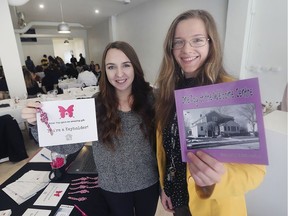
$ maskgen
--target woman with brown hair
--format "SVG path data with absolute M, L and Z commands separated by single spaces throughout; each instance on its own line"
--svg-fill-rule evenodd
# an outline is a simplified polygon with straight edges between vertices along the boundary
M 153 90 L 145 80 L 143 71 L 138 58 L 134 50 L 128 43 L 117 41 L 107 45 L 102 58 L 102 76 L 99 86 L 100 91 L 95 97 L 97 115 L 98 141 L 93 141 L 92 145 L 95 164 L 97 166 L 99 186 L 107 205 L 111 216 L 154 216 L 156 211 L 159 195 L 158 175 L 155 148 L 154 101 Z M 36 108 L 42 105 L 38 103 L 30 103 L 22 110 L 22 117 L 32 124 L 36 123 Z M 48 147 L 53 151 L 61 153 L 73 153 L 80 149 L 84 144 L 74 144 L 71 145 Z M 34 135 L 38 134 L 35 126 L 31 128 Z M 98 215 L 108 215 L 105 212 Z
M 24 78 L 25 83 L 28 95 L 29 96 L 35 96 L 38 94 L 36 93 L 41 93 L 42 91 L 40 87 L 39 87 L 37 82 L 33 77 L 32 73 L 25 67 L 22 67 Z

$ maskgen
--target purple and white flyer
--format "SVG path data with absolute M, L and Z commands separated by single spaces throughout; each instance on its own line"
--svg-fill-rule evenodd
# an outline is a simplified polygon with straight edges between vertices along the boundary
M 191 151 L 195 152 L 200 149 L 218 160 L 222 162 L 258 164 L 263 164 L 268 165 L 268 159 L 263 119 L 262 107 L 258 80 L 258 78 L 248 79 L 211 85 L 177 90 L 175 92 L 175 97 L 178 123 L 181 147 L 182 159 L 183 163 L 187 161 L 187 152 Z

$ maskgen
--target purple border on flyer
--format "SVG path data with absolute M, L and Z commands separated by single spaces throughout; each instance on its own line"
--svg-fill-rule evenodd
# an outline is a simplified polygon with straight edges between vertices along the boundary
M 268 165 L 268 159 L 266 142 L 264 128 L 262 106 L 258 78 L 248 79 L 205 86 L 175 90 L 175 98 L 180 140 L 181 146 L 182 161 L 187 162 L 187 152 L 191 151 L 195 152 L 199 150 L 203 151 L 222 162 L 260 164 Z

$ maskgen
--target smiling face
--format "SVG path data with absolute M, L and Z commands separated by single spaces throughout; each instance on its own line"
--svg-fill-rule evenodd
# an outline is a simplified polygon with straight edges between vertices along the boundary
M 178 40 L 182 40 L 186 41 L 183 48 L 177 49 L 173 49 L 173 54 L 177 62 L 180 66 L 183 71 L 186 78 L 197 77 L 198 69 L 202 66 L 206 59 L 208 55 L 209 49 L 209 45 L 208 40 L 205 45 L 200 47 L 192 47 L 188 41 L 192 41 L 196 42 L 198 38 L 203 38 L 204 36 L 207 40 L 207 33 L 203 21 L 199 19 L 195 18 L 191 18 L 189 19 L 183 20 L 179 22 L 175 30 L 174 43 L 178 41 Z
M 128 58 L 121 50 L 113 48 L 112 48 L 108 50 L 105 60 L 105 66 L 106 70 L 107 78 L 111 85 L 114 86 L 118 95 L 125 92 L 125 93 L 130 94 L 132 90 L 132 83 L 134 79 L 134 70 L 133 66 L 131 62 Z

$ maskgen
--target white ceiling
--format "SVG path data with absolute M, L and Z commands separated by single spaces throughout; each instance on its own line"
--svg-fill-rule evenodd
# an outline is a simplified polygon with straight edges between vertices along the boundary
M 129 0 L 60 0 L 62 4 L 63 14 L 64 21 L 68 23 L 78 23 L 82 25 L 87 29 L 92 27 L 113 15 L 121 14 L 134 7 L 143 3 L 152 0 L 130 0 L 130 4 L 125 2 L 129 2 Z M 23 12 L 26 24 L 30 22 L 62 22 L 61 12 L 59 0 L 31 0 L 24 5 L 15 7 L 16 6 L 10 6 L 10 10 L 12 18 L 14 28 L 19 29 L 17 20 L 16 11 Z M 44 5 L 43 9 L 38 8 L 40 4 Z M 97 15 L 94 11 L 98 8 L 99 12 Z

